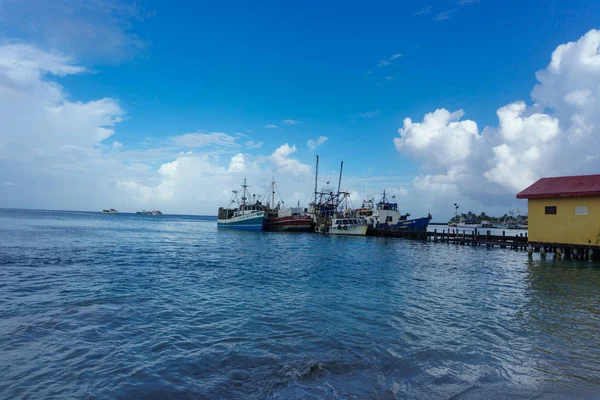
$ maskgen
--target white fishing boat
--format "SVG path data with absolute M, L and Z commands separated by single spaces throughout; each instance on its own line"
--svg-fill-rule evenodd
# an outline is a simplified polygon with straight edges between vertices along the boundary
M 112 209 L 106 209 L 102 210 L 102 213 L 105 214 L 118 214 L 118 211 L 114 209 L 110 208 Z
M 338 235 L 365 236 L 368 228 L 366 220 L 364 218 L 356 217 L 343 218 L 334 218 L 332 221 L 332 225 L 329 229 L 329 234 Z
M 479 222 L 473 219 L 465 219 L 467 220 L 462 220 L 457 223 L 456 226 L 458 228 L 481 228 L 482 224 Z

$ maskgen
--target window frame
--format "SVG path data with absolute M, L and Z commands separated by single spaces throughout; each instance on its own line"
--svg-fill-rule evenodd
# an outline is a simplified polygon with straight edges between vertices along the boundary
M 557 206 L 555 205 L 551 205 L 553 206 L 545 206 L 545 215 L 557 215 Z

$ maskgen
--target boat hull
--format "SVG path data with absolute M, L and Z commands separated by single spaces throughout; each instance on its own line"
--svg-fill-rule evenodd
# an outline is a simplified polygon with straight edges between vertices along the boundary
M 357 225 L 353 226 L 349 226 L 345 229 L 339 229 L 333 225 L 327 233 L 333 235 L 359 236 L 366 236 L 367 230 L 367 225 Z
M 399 222 L 393 225 L 385 224 L 380 224 L 375 228 L 379 229 L 383 229 L 398 230 L 409 232 L 426 232 L 431 218 L 425 217 L 422 218 L 419 218 L 408 220 L 399 221 Z
M 264 231 L 276 231 L 299 232 L 309 232 L 313 230 L 313 223 L 312 218 L 308 217 L 303 217 L 288 216 L 284 217 L 267 218 L 265 221 L 264 226 Z
M 261 212 L 260 214 L 245 215 L 234 217 L 227 219 L 217 219 L 217 228 L 224 228 L 241 230 L 245 230 L 262 231 L 264 223 L 264 213 Z
M 463 224 L 459 223 L 455 226 L 458 228 L 482 228 L 482 224 Z

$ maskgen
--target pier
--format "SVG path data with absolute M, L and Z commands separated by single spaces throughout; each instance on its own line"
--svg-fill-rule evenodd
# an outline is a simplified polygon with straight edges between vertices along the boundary
M 527 251 L 529 256 L 533 256 L 533 253 L 539 253 L 542 258 L 551 253 L 556 259 L 590 261 L 600 261 L 600 245 L 580 245 L 560 243 L 529 242 L 527 233 L 508 234 L 504 230 L 501 235 L 492 235 L 490 230 L 482 231 L 475 229 L 470 232 L 458 229 L 444 229 L 440 231 L 436 229 L 432 232 L 415 232 L 393 229 L 371 228 L 367 232 L 367 236 L 391 237 L 421 240 L 458 245 L 494 247 L 516 250 Z

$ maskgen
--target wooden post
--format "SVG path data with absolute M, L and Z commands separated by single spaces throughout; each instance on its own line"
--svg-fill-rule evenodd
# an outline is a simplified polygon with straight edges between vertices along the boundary
M 437 229 L 434 229 L 434 243 L 437 243 L 438 239 L 437 234 Z
M 594 256 L 594 249 L 590 248 L 589 251 L 588 260 L 589 262 L 593 262 Z

